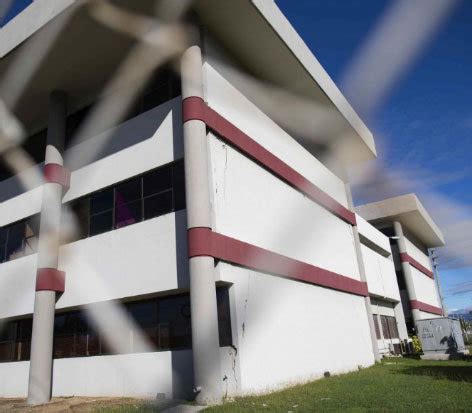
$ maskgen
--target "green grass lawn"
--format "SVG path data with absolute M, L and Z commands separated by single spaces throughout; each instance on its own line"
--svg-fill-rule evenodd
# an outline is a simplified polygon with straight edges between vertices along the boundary
M 414 411 L 421 412 L 444 411 L 472 411 L 472 361 L 427 361 L 408 359 L 387 359 L 380 364 L 360 371 L 319 380 L 311 383 L 294 387 L 268 395 L 238 398 L 221 406 L 206 409 L 205 412 L 286 412 L 349 411 Z
M 405 411 L 426 412 L 472 411 L 472 359 L 465 361 L 428 361 L 398 358 L 384 360 L 375 366 L 352 373 L 321 379 L 304 385 L 300 385 L 267 395 L 237 398 L 222 405 L 206 409 L 205 412 L 280 412 L 285 413 L 337 411 L 365 412 L 363 411 L 401 412 Z M 159 408 L 148 403 L 138 403 L 106 408 L 98 408 L 97 413 L 157 412 Z

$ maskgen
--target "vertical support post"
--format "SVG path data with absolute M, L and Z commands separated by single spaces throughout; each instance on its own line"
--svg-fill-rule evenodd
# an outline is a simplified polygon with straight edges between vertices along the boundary
M 58 250 L 60 242 L 60 220 L 64 185 L 68 185 L 68 174 L 64 172 L 62 155 L 64 144 L 66 125 L 66 96 L 63 92 L 55 91 L 50 94 L 50 102 L 47 141 L 45 157 L 45 182 L 43 188 L 38 249 L 38 267 L 34 308 L 28 391 L 28 404 L 35 405 L 49 402 L 52 390 L 52 360 L 54 323 L 56 292 L 64 292 L 64 273 L 58 270 Z
M 191 316 L 194 380 L 197 402 L 204 405 L 220 403 L 222 399 L 222 382 L 220 364 L 220 355 L 214 265 L 214 257 L 201 256 L 189 258 Z M 187 229 L 202 227 L 211 229 L 210 182 L 206 127 L 205 122 L 198 120 L 189 120 L 184 123 L 183 129 L 184 139 L 184 153 L 187 217 Z M 182 99 L 193 97 L 203 98 L 203 77 L 201 48 L 197 45 L 193 45 L 184 52 L 181 62 L 182 92 Z
M 379 353 L 378 343 L 376 335 L 370 296 L 366 296 L 368 297 L 364 297 L 364 302 L 366 310 L 368 321 L 371 340 L 374 357 L 376 362 L 381 360 L 380 351 Z M 355 224 L 352 228 L 354 240 L 357 261 L 360 275 L 361 281 L 367 282 L 365 268 L 361 248 L 361 244 L 358 229 Z M 351 189 L 349 183 L 345 184 L 346 192 L 349 208 L 354 211 Z
M 407 289 L 408 296 L 410 301 L 417 299 L 414 287 L 411 269 L 409 262 L 401 262 L 402 269 L 404 276 Z M 405 239 L 401 223 L 396 220 L 393 224 L 395 236 L 398 237 L 398 241 L 399 253 L 407 253 Z M 413 322 L 416 328 L 417 321 L 421 319 L 420 310 L 416 309 L 411 309 L 412 316 Z
M 405 317 L 401 300 L 397 303 L 394 306 L 394 312 L 400 339 L 403 340 L 408 340 L 408 334 L 406 326 Z
M 437 258 L 435 255 L 435 250 L 430 248 L 429 252 L 429 256 L 432 267 L 433 268 L 434 278 L 436 286 L 436 290 L 438 297 L 439 301 L 441 304 L 442 311 L 444 317 L 448 317 L 448 312 L 445 304 L 444 301 L 441 284 L 439 274 Z

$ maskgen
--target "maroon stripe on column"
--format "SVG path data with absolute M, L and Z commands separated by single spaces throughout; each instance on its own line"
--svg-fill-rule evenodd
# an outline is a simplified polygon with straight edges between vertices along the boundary
M 53 163 L 49 163 L 44 166 L 44 177 L 47 182 L 52 183 L 56 183 L 67 189 L 70 187 L 70 178 L 71 174 L 69 170 L 63 166 L 58 164 Z
M 269 273 L 312 284 L 344 292 L 362 296 L 368 296 L 367 283 L 350 278 L 274 252 L 215 232 L 208 228 L 190 228 L 188 232 L 188 249 L 190 258 L 198 256 L 208 256 L 256 270 Z
M 426 312 L 437 315 L 443 315 L 443 311 L 441 308 L 416 300 L 410 300 L 410 305 L 411 309 L 417 309 L 421 311 Z
M 402 262 L 407 262 L 419 271 L 431 278 L 434 279 L 434 273 L 425 267 L 417 261 L 407 253 L 400 253 L 400 258 Z
M 356 221 L 355 214 L 335 200 L 299 173 L 247 135 L 238 128 L 215 111 L 206 105 L 202 99 L 197 97 L 190 97 L 183 100 L 183 121 L 184 123 L 190 120 L 200 120 L 206 123 L 208 127 L 218 134 L 221 138 L 273 174 L 291 186 L 303 193 L 312 200 L 346 222 L 352 225 L 356 225 Z
M 36 291 L 54 291 L 63 293 L 65 290 L 65 272 L 52 268 L 41 268 L 37 270 L 36 285 Z

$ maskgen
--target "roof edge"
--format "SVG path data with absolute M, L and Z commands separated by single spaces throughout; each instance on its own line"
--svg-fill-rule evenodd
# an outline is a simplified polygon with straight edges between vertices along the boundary
M 377 153 L 374 138 L 372 133 L 341 92 L 334 82 L 296 31 L 274 1 L 260 0 L 251 0 L 252 3 L 266 20 L 275 32 L 293 54 L 308 73 L 319 86 L 363 141 L 371 153 L 373 158 L 377 157 Z

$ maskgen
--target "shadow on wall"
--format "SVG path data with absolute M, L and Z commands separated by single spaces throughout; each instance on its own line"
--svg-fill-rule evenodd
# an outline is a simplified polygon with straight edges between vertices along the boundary
M 450 335 L 449 336 L 445 336 L 440 340 L 440 344 L 444 345 L 445 343 L 447 346 L 446 354 L 457 354 L 458 352 L 458 346 L 454 336 Z
M 430 366 L 424 366 L 410 367 L 403 369 L 398 373 L 403 374 L 418 376 L 425 376 L 432 377 L 436 379 L 444 379 L 453 381 L 466 382 L 472 383 L 472 366 L 465 366 L 461 365 L 455 366 L 443 365 L 445 366 L 437 365 Z
M 78 144 L 70 148 L 66 152 L 66 157 L 74 154 L 74 152 L 86 149 L 88 153 L 93 153 L 92 159 L 85 162 L 78 156 L 72 156 L 77 160 L 67 166 L 73 171 L 135 145 L 153 137 L 155 133 L 160 127 L 166 118 L 170 115 L 172 116 L 172 121 L 174 141 L 178 140 L 180 142 L 174 142 L 174 151 L 176 158 L 182 157 L 183 151 L 183 145 L 181 141 L 181 134 L 180 130 L 182 126 L 180 104 L 181 100 L 180 96 L 159 106 L 141 114 L 105 132 L 101 133 Z M 20 179 L 16 175 L 1 182 L 0 183 L 0 202 L 3 202 L 21 194 L 24 190 Z M 21 173 L 26 176 L 42 170 L 44 163 L 42 163 Z M 105 140 L 106 144 L 101 146 Z

